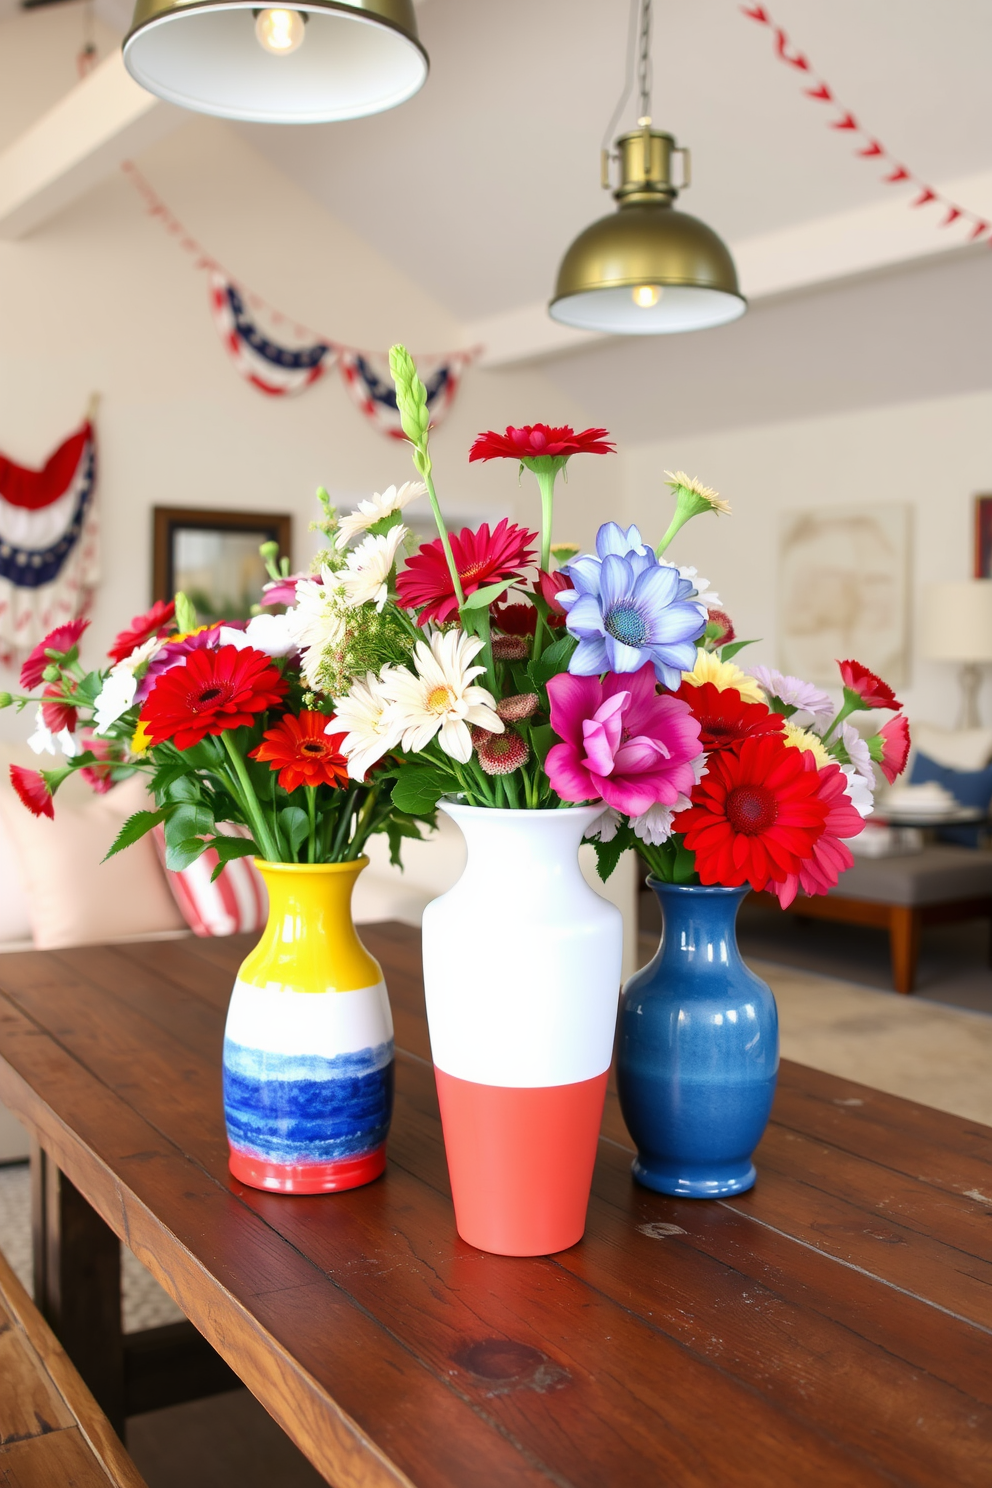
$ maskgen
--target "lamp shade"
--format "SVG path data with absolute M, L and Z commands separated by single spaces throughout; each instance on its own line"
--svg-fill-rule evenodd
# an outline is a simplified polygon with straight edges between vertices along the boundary
M 930 659 L 947 661 L 992 663 L 992 578 L 932 584 L 925 590 L 921 639 L 924 655 Z
M 123 46 L 124 65 L 138 83 L 161 98 L 192 110 L 237 120 L 297 124 L 345 120 L 383 111 L 404 102 L 421 88 L 428 74 L 428 58 L 419 41 L 411 0 L 306 0 L 289 8 L 268 9 L 248 0 L 138 0 L 132 26 Z M 291 45 L 267 47 L 259 18 L 270 16 L 292 20 L 294 39 Z
M 622 181 L 615 194 L 620 210 L 595 222 L 575 239 L 563 258 L 549 312 L 554 320 L 585 330 L 627 335 L 654 335 L 708 328 L 737 319 L 746 311 L 731 253 L 716 233 L 704 223 L 672 206 L 678 189 L 672 182 L 672 157 L 681 152 L 670 135 L 645 127 L 619 138 Z

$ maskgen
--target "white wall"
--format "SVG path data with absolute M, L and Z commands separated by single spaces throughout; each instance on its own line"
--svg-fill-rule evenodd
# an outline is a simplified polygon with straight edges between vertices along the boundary
M 350 400 L 336 372 L 296 398 L 267 399 L 238 376 L 213 327 L 207 304 L 207 279 L 144 208 L 132 185 L 119 173 L 26 240 L 0 244 L 0 450 L 22 464 L 37 465 L 78 422 L 91 390 L 101 391 L 99 496 L 105 569 L 83 658 L 96 662 L 113 635 L 150 601 L 150 509 L 157 504 L 291 511 L 298 558 L 307 557 L 316 486 L 359 495 L 414 475 L 404 446 L 376 432 Z M 230 126 L 197 116 L 137 162 L 159 192 L 208 251 L 269 302 L 333 338 L 378 350 L 403 340 L 414 350 L 443 350 L 461 345 L 460 328 L 436 303 L 262 158 Z M 513 462 L 467 465 L 467 450 L 479 429 L 543 420 L 583 424 L 582 411 L 537 370 L 469 373 L 450 417 L 434 439 L 435 477 L 443 501 L 459 513 L 474 507 L 509 512 L 536 526 L 540 505 L 530 476 L 518 487 Z M 619 503 L 620 461 L 588 457 L 574 462 L 559 522 L 559 536 L 591 541 L 600 509 Z M 429 224 L 396 221 L 398 236 L 429 231 Z M 21 734 L 26 721 L 0 716 L 0 727 Z
M 668 555 L 680 562 L 695 564 L 719 591 L 740 635 L 764 638 L 743 656 L 778 664 L 776 627 L 778 522 L 781 511 L 814 507 L 906 502 L 912 509 L 911 563 L 912 585 L 910 684 L 899 691 L 910 717 L 953 726 L 959 701 L 954 670 L 921 657 L 918 641 L 919 598 L 926 583 L 972 576 L 973 495 L 992 490 L 992 393 L 984 392 L 790 422 L 683 437 L 629 447 L 624 454 L 625 513 L 657 541 L 671 516 L 670 492 L 663 486 L 664 470 L 682 468 L 718 489 L 733 505 L 732 517 L 699 517 L 680 532 Z M 992 721 L 992 688 L 985 688 L 984 721 Z

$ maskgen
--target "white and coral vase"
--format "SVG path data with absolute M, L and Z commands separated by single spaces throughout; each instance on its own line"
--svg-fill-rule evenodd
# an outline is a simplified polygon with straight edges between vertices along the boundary
M 457 1228 L 461 1237 L 481 1250 L 508 1255 L 550 1254 L 575 1244 L 583 1234 L 614 1039 L 622 961 L 622 919 L 619 910 L 586 885 L 577 858 L 584 832 L 601 811 L 601 805 L 536 811 L 492 809 L 441 803 L 465 835 L 468 852 L 465 870 L 453 888 L 426 908 L 423 924 L 423 957 L 428 1020 Z

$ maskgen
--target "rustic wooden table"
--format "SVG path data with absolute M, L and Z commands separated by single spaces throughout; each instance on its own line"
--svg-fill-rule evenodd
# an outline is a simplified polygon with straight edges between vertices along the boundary
M 412 1483 L 421 1488 L 655 1488 L 659 1485 L 985 1485 L 992 1479 L 992 1130 L 786 1062 L 771 1125 L 760 1150 L 758 1187 L 732 1202 L 669 1201 L 632 1184 L 629 1141 L 611 1096 L 584 1242 L 545 1260 L 484 1256 L 458 1240 L 453 1226 L 424 1019 L 416 932 L 391 924 L 362 931 L 386 971 L 396 1017 L 398 1090 L 387 1175 L 369 1187 L 334 1197 L 284 1198 L 244 1189 L 227 1175 L 219 1062 L 225 1004 L 246 940 L 184 941 L 4 956 L 0 961 L 0 1096 L 36 1135 L 37 1288 L 44 1311 L 111 1417 L 231 1385 L 231 1367 L 335 1488 Z M 151 1269 L 193 1323 L 120 1340 L 118 1237 Z

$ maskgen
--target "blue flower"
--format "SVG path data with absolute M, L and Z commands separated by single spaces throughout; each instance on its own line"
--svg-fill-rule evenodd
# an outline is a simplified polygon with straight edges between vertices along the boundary
M 703 634 L 707 621 L 705 606 L 688 598 L 695 593 L 692 581 L 682 578 L 676 568 L 660 562 L 642 542 L 635 526 L 624 531 L 615 522 L 602 526 L 597 538 L 597 556 L 585 555 L 566 566 L 574 589 L 560 592 L 559 601 L 567 612 L 567 630 L 580 642 L 568 666 L 574 675 L 599 675 L 605 672 L 633 673 L 650 661 L 660 682 L 673 690 L 680 685 L 682 672 L 692 670 L 696 657 L 695 640 Z

